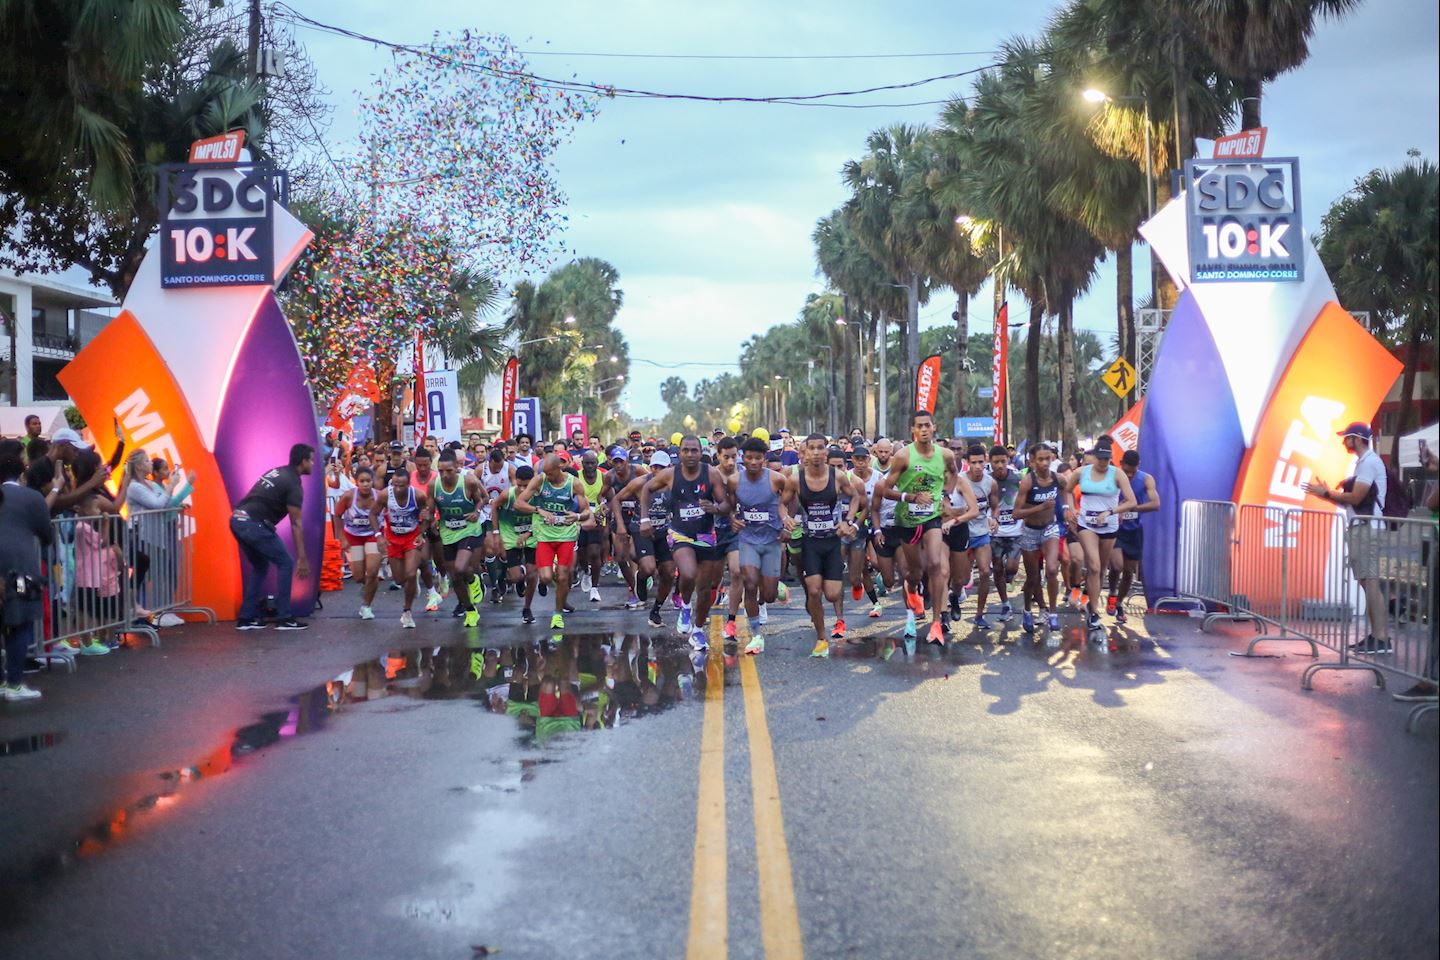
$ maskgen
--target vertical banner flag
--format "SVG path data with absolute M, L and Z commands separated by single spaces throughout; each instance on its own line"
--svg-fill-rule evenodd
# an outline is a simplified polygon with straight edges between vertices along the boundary
M 414 395 L 415 446 L 423 443 L 427 434 L 427 425 L 426 400 L 428 392 L 426 379 L 424 348 L 422 335 L 417 330 L 414 346 L 414 374 L 416 387 Z
M 505 365 L 502 380 L 502 408 L 500 430 L 501 439 L 509 440 L 513 435 L 513 421 L 518 393 L 518 357 L 512 356 Z
M 442 444 L 463 439 L 458 389 L 458 373 L 453 370 L 435 370 L 424 373 L 423 408 L 425 416 L 423 425 L 424 435 L 432 436 Z
M 941 356 L 931 355 L 921 362 L 918 368 L 915 393 L 917 410 L 924 410 L 933 414 L 937 403 L 940 377 Z
M 1139 449 L 1140 427 L 1144 402 L 1143 398 L 1129 409 L 1122 418 L 1115 423 L 1107 432 L 1113 438 L 1115 446 L 1126 452 Z
M 1003 416 L 1008 364 L 1008 302 L 1003 302 L 994 323 L 992 363 L 992 416 L 994 423 L 994 443 L 1003 443 Z
M 578 430 L 582 435 L 582 443 L 589 437 L 587 416 L 581 412 L 573 414 L 563 414 L 562 423 L 564 435 L 564 440 L 569 441 L 573 433 Z

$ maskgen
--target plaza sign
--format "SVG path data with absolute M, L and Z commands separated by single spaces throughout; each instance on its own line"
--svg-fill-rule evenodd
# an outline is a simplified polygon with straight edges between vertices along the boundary
M 1187 228 L 1192 282 L 1263 281 L 1303 281 L 1303 229 L 1299 192 L 1298 160 L 1294 158 L 1269 159 L 1195 160 L 1186 161 Z

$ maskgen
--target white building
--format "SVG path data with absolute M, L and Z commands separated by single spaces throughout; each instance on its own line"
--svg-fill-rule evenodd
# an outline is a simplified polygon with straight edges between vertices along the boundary
M 7 406 L 66 405 L 71 402 L 58 382 L 59 371 L 119 312 L 114 301 L 94 291 L 47 276 L 19 275 L 0 269 L 0 314 L 4 314 L 0 330 L 0 403 Z

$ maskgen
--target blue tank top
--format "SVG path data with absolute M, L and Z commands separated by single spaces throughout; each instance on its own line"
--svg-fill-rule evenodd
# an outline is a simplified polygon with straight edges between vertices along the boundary
M 750 481 L 746 472 L 742 468 L 737 485 L 737 514 L 745 524 L 738 535 L 742 542 L 757 544 L 773 542 L 777 539 L 782 526 L 779 514 L 779 497 L 773 488 L 772 481 L 773 471 L 765 470 L 758 481 Z
M 1148 475 L 1144 471 L 1137 469 L 1135 475 L 1131 480 L 1132 489 L 1138 506 L 1148 503 L 1149 499 L 1146 484 Z M 1138 512 L 1132 510 L 1122 515 L 1120 529 L 1135 530 L 1141 529 L 1141 518 Z

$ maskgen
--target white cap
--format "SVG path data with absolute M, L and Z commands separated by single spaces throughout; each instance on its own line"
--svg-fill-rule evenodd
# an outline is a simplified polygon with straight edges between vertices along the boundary
M 65 443 L 81 449 L 90 449 L 92 444 L 84 442 L 76 431 L 67 427 L 56 431 L 53 435 L 51 439 L 52 444 Z
M 649 465 L 653 468 L 665 468 L 671 466 L 671 459 L 668 453 L 661 451 L 656 451 L 651 457 Z

